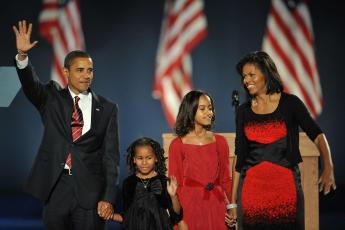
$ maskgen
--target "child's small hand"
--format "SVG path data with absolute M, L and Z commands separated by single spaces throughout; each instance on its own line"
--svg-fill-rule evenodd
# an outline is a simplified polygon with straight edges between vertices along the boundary
M 172 176 L 171 176 L 167 182 L 167 190 L 170 196 L 175 196 L 176 194 L 176 190 L 177 192 L 178 185 L 176 177 Z
M 111 217 L 112 220 L 118 222 L 123 222 L 123 218 L 121 214 L 115 213 L 113 213 Z
M 237 222 L 237 212 L 236 208 L 233 208 L 227 211 L 225 221 L 227 225 L 231 228 L 236 228 Z

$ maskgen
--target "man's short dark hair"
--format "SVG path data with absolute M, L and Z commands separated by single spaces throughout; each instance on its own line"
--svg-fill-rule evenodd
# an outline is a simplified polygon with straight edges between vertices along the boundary
M 69 69 L 72 63 L 75 58 L 91 58 L 91 57 L 87 52 L 79 50 L 75 50 L 73 51 L 72 51 L 66 55 L 64 62 L 64 68 L 65 68 Z

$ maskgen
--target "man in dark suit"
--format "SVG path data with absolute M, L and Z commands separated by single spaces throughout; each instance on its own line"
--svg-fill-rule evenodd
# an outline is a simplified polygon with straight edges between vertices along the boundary
M 43 215 L 43 221 L 46 229 L 104 229 L 106 220 L 110 218 L 113 212 L 112 202 L 114 202 L 119 161 L 118 138 L 117 106 L 104 98 L 94 93 L 90 88 L 93 77 L 93 63 L 91 57 L 84 51 L 72 51 L 65 57 L 63 72 L 68 81 L 68 87 L 62 89 L 56 82 L 51 81 L 47 84 L 41 83 L 28 59 L 27 52 L 35 46 L 37 41 L 31 43 L 30 39 L 32 28 L 32 23 L 27 26 L 26 21 L 19 21 L 18 27 L 12 26 L 16 36 L 16 46 L 18 51 L 15 62 L 24 93 L 29 100 L 39 111 L 44 127 L 44 132 L 42 141 L 27 182 L 24 189 L 30 194 L 44 202 Z

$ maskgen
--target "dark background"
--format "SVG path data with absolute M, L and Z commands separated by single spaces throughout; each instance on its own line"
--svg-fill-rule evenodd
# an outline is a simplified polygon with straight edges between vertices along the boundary
M 164 0 L 124 0 L 104 1 L 80 0 L 83 27 L 87 50 L 93 58 L 95 70 L 94 90 L 119 104 L 120 149 L 122 154 L 121 167 L 121 181 L 126 176 L 125 149 L 131 141 L 142 136 L 149 136 L 162 142 L 161 134 L 172 131 L 166 123 L 159 101 L 153 99 L 151 93 L 154 77 L 154 66 L 164 8 Z M 241 90 L 239 77 L 236 73 L 234 66 L 243 55 L 251 51 L 260 50 L 270 4 L 270 0 L 205 0 L 205 8 L 208 24 L 208 35 L 192 53 L 193 63 L 193 78 L 194 88 L 208 91 L 215 98 L 216 116 L 215 132 L 234 132 L 235 128 L 233 111 L 231 107 L 231 92 L 236 89 Z M 343 201 L 345 181 L 345 158 L 342 142 L 345 116 L 344 95 L 345 79 L 344 81 L 345 26 L 344 2 L 331 0 L 327 1 L 318 0 L 310 2 L 315 41 L 316 57 L 319 68 L 324 101 L 323 113 L 316 120 L 327 135 L 332 150 L 337 186 L 337 191 L 325 197 L 320 195 L 320 219 L 321 229 L 345 229 L 345 206 Z M 0 108 L 0 229 L 30 229 L 40 229 L 41 208 L 40 203 L 21 193 L 21 188 L 28 174 L 42 136 L 43 129 L 38 113 L 20 90 L 9 108 Z M 38 17 L 42 2 L 37 0 L 4 1 L 0 8 L 0 66 L 11 66 L 16 53 L 14 36 L 11 26 L 21 19 L 26 19 L 33 23 L 33 39 L 40 42 L 29 54 L 30 59 L 43 82 L 50 79 L 52 48 L 38 33 Z M 245 99 L 241 94 L 241 103 Z

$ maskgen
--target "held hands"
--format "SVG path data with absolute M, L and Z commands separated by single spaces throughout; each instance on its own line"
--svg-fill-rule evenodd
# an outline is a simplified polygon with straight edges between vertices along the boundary
M 172 197 L 176 195 L 176 190 L 177 192 L 178 185 L 176 177 L 172 176 L 171 176 L 168 181 L 167 184 L 167 190 L 170 196 Z
M 237 221 L 237 210 L 236 208 L 232 208 L 228 210 L 226 214 L 225 221 L 227 225 L 231 228 L 232 228 L 236 227 Z
M 120 222 L 120 223 L 123 222 L 123 218 L 120 214 L 116 213 L 113 213 L 112 217 L 111 218 L 113 221 Z
M 18 51 L 18 54 L 24 56 L 24 57 L 28 54 L 25 54 L 39 42 L 36 41 L 32 42 L 32 44 L 30 40 L 32 31 L 32 23 L 29 24 L 27 28 L 27 24 L 25 20 L 18 22 L 18 28 L 15 26 L 13 26 L 13 30 L 15 34 L 16 38 L 16 47 Z
M 99 201 L 98 203 L 97 212 L 98 210 L 98 215 L 105 220 L 108 220 L 112 218 L 114 212 L 112 204 L 108 202 L 104 201 Z
M 332 167 L 325 167 L 324 170 L 323 170 L 318 182 L 319 186 L 319 191 L 322 192 L 323 190 L 324 195 L 327 195 L 331 190 L 332 187 L 334 191 L 336 188 L 335 180 L 334 176 L 334 172 Z

